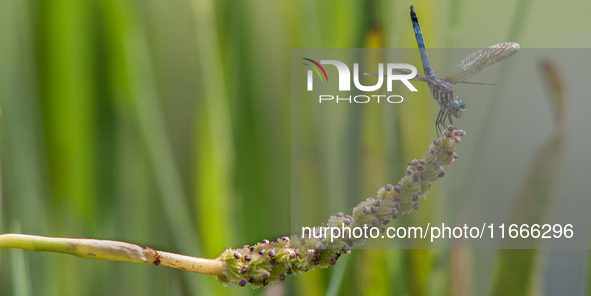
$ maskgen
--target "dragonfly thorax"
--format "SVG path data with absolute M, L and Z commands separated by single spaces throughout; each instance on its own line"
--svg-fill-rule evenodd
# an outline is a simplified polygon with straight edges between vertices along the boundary
M 442 79 L 435 78 L 434 82 L 429 83 L 430 92 L 433 97 L 438 103 L 442 109 L 446 109 L 451 101 L 455 100 L 454 92 L 451 84 Z
M 443 111 L 444 112 L 453 116 L 459 119 L 466 111 L 466 103 L 462 100 L 458 100 L 454 93 L 453 89 L 452 84 L 442 79 L 435 78 L 435 83 L 430 83 L 429 85 L 431 93 L 433 97 L 438 103 Z

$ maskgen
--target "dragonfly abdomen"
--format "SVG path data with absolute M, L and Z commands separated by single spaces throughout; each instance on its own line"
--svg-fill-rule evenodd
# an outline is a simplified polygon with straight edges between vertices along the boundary
M 413 6 L 411 4 L 411 9 L 410 13 L 416 40 L 417 42 L 420 53 L 425 75 L 431 78 L 435 78 L 435 75 L 429 60 L 422 32 Z

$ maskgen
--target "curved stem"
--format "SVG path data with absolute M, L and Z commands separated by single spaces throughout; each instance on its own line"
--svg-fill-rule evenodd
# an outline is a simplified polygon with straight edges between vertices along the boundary
M 116 241 L 89 239 L 55 238 L 31 235 L 15 234 L 2 234 L 0 237 L 0 249 L 7 248 L 16 248 L 34 251 L 40 251 L 62 253 L 85 258 L 112 261 L 123 261 L 153 265 L 161 265 L 194 272 L 211 275 L 223 275 L 225 272 L 225 263 L 216 259 L 209 259 L 186 256 L 167 252 L 157 251 L 148 247 L 144 248 L 134 244 Z

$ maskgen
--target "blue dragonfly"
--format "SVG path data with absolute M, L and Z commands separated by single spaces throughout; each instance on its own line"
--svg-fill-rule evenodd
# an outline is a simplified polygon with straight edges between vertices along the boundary
M 487 67 L 511 56 L 517 52 L 519 48 L 519 44 L 512 42 L 501 43 L 482 49 L 471 54 L 465 58 L 443 79 L 436 78 L 429 59 L 422 33 L 414 7 L 410 5 L 410 14 L 424 70 L 424 74 L 418 72 L 414 79 L 428 84 L 432 97 L 437 101 L 440 106 L 440 110 L 437 118 L 435 124 L 438 135 L 446 126 L 446 121 L 453 125 L 452 117 L 460 118 L 467 110 L 465 102 L 459 99 L 454 95 L 453 84 L 460 83 L 487 85 L 491 84 L 471 82 L 463 81 Z M 410 71 L 404 70 L 394 70 L 405 74 L 410 74 Z M 376 74 L 369 74 L 364 75 L 377 76 Z

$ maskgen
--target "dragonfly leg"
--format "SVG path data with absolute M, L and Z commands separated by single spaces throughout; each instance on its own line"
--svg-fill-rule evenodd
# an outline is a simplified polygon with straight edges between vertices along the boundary
M 440 112 L 440 116 L 438 116 L 437 124 L 438 128 L 438 136 L 441 136 L 443 132 L 446 128 L 445 121 L 448 114 L 447 110 L 442 109 Z
M 451 114 L 448 112 L 448 115 L 447 113 L 449 120 L 450 124 L 454 126 L 455 129 L 455 125 L 453 123 Z
M 442 113 L 443 111 L 441 108 L 438 114 L 437 118 L 435 122 L 435 125 L 438 138 L 441 134 L 440 127 L 440 123 L 439 123 L 441 116 L 442 118 Z

